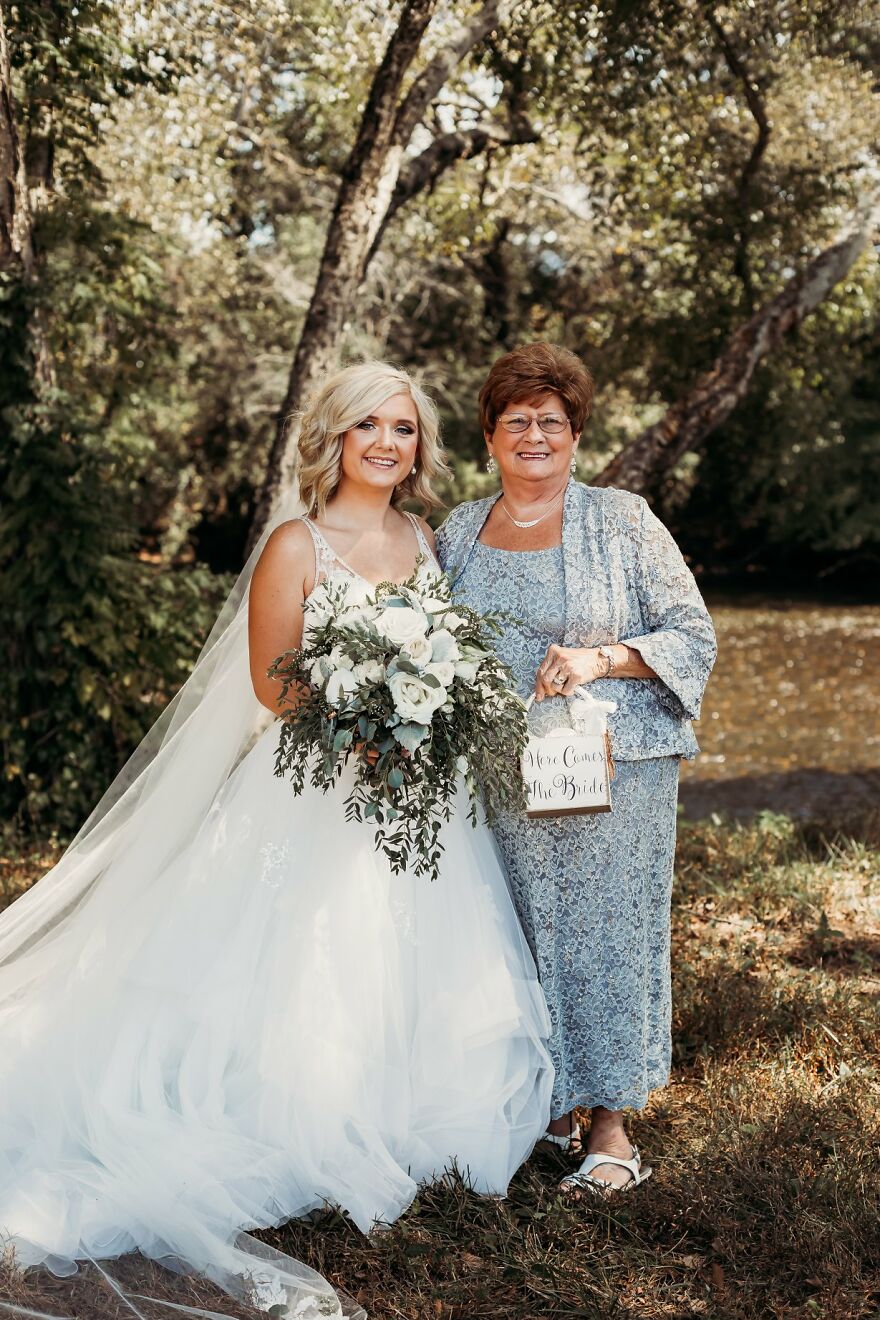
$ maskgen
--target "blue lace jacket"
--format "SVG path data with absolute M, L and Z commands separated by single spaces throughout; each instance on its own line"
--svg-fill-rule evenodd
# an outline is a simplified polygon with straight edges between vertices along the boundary
M 614 488 L 594 488 L 571 480 L 565 493 L 562 538 L 568 646 L 583 647 L 622 642 L 637 649 L 659 678 L 595 680 L 589 691 L 598 698 L 616 701 L 617 709 L 609 721 L 615 757 L 626 761 L 677 754 L 690 759 L 699 750 L 690 722 L 699 717 L 702 695 L 716 655 L 715 630 L 694 579 L 673 538 L 642 497 Z M 463 504 L 451 512 L 437 533 L 438 557 L 454 588 L 497 496 Z

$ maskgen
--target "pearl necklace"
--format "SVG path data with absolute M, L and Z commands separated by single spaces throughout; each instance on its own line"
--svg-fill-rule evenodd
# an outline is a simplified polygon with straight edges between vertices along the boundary
M 529 520 L 525 521 L 516 519 L 509 511 L 503 499 L 501 501 L 501 506 L 503 510 L 514 525 L 521 529 L 528 529 L 537 525 L 549 515 L 565 494 L 564 488 L 558 496 L 553 499 L 545 513 L 533 520 Z

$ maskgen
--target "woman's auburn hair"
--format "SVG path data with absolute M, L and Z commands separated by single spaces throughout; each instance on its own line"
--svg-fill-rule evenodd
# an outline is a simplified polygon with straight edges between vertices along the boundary
M 413 400 L 418 420 L 418 439 L 415 471 L 407 475 L 395 488 L 391 503 L 396 507 L 410 500 L 419 501 L 426 512 L 443 505 L 433 484 L 448 474 L 441 441 L 438 412 L 431 398 L 408 372 L 380 361 L 369 360 L 345 367 L 326 379 L 311 398 L 300 420 L 297 473 L 301 498 L 310 516 L 320 516 L 339 485 L 344 434 L 396 394 L 406 393 Z
M 519 346 L 496 360 L 489 372 L 479 394 L 480 423 L 484 434 L 494 432 L 498 418 L 511 404 L 536 398 L 555 392 L 563 399 L 568 419 L 575 434 L 579 433 L 591 414 L 595 387 L 594 377 L 578 356 L 562 347 L 543 340 Z

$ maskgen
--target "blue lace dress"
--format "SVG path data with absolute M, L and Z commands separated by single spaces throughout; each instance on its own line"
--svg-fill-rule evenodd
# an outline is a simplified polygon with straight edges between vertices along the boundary
M 517 911 L 534 956 L 552 1020 L 551 1052 L 556 1071 L 551 1117 L 560 1117 L 576 1105 L 644 1108 L 650 1090 L 667 1082 L 671 1055 L 670 900 L 674 853 L 679 756 L 661 756 L 618 761 L 611 814 L 531 820 L 514 813 L 503 814 L 495 830 Z M 533 690 L 535 673 L 550 644 L 566 640 L 563 547 L 532 551 L 506 551 L 477 542 L 456 584 L 456 595 L 479 611 L 504 610 L 520 622 L 507 624 L 496 649 L 513 672 L 523 697 Z M 540 733 L 568 720 L 566 700 L 559 697 L 531 707 L 530 727 Z

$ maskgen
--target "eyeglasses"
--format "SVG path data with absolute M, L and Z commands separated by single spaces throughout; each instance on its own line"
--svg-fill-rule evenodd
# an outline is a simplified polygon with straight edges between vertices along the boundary
M 536 420 L 541 431 L 549 435 L 562 433 L 568 425 L 568 418 L 557 414 L 549 414 L 541 415 L 533 419 L 520 414 L 509 414 L 499 418 L 500 423 L 509 434 L 521 434 L 528 430 L 531 424 L 532 420 Z

